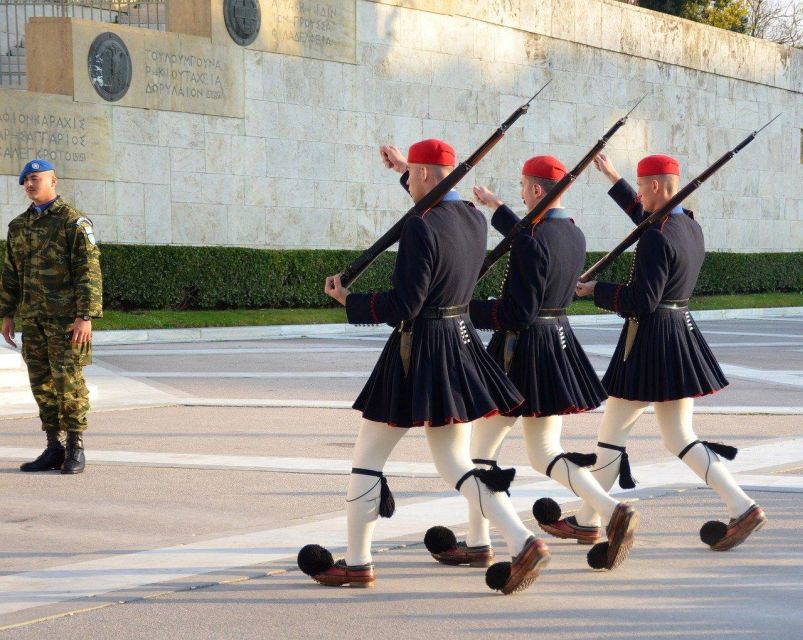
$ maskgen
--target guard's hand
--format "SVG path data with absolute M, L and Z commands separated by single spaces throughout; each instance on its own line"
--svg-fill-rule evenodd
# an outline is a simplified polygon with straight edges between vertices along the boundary
M 406 158 L 396 146 L 392 145 L 382 145 L 379 150 L 383 163 L 386 168 L 392 169 L 402 174 L 406 171 L 408 167 Z
M 615 168 L 609 157 L 603 152 L 601 152 L 594 157 L 593 161 L 596 169 L 605 175 L 612 183 L 616 183 L 621 177 Z
M 12 316 L 8 316 L 3 318 L 2 325 L 2 335 L 6 343 L 7 343 L 16 349 L 17 345 L 14 340 L 15 336 L 14 320 Z
M 578 281 L 576 285 L 575 294 L 580 298 L 588 296 L 593 294 L 597 281 L 591 281 L 584 283 Z
M 347 297 L 350 293 L 349 289 L 342 286 L 341 279 L 341 274 L 336 274 L 338 275 L 331 276 L 326 279 L 325 287 L 324 291 L 326 294 L 345 306 Z
M 72 342 L 77 343 L 85 343 L 91 341 L 92 328 L 92 324 L 91 320 L 84 320 L 81 318 L 76 318 L 73 327 L 72 338 Z
M 487 188 L 483 186 L 478 185 L 473 187 L 473 193 L 478 202 L 494 210 L 495 210 L 504 203 L 501 200 L 497 198 L 495 194 Z

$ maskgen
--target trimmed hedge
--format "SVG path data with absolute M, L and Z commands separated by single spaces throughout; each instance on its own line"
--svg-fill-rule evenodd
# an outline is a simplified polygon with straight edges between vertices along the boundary
M 358 255 L 359 251 L 331 250 L 265 250 L 225 247 L 150 246 L 136 245 L 103 244 L 100 251 L 104 283 L 104 307 L 110 309 L 189 309 L 324 307 L 335 303 L 322 292 L 325 277 L 341 270 Z M 694 294 L 705 295 L 767 292 L 803 292 L 803 252 L 746 254 L 730 253 L 708 253 Z M 369 268 L 353 287 L 355 291 L 379 290 L 389 287 L 395 253 L 385 253 Z M 502 259 L 478 286 L 475 295 L 482 298 L 499 294 L 505 259 Z M 627 278 L 631 257 L 627 254 L 618 259 L 603 275 L 603 279 L 622 282 Z M 587 267 L 604 255 L 598 251 L 587 254 Z

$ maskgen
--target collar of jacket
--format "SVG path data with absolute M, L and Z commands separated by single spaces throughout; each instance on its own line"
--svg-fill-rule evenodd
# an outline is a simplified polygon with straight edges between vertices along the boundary
M 58 195 L 54 199 L 48 202 L 41 205 L 37 205 L 31 204 L 30 208 L 37 216 L 42 214 L 46 211 L 52 207 L 54 211 L 60 207 L 56 203 L 62 204 L 59 202 L 62 196 Z
M 564 208 L 560 207 L 555 207 L 548 210 L 545 215 L 545 219 L 567 219 L 570 217 L 568 213 Z

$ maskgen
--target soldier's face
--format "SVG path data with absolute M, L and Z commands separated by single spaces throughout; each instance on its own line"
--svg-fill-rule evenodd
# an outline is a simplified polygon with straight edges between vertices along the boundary
M 535 181 L 531 180 L 528 176 L 522 175 L 520 180 L 521 188 L 521 196 L 528 210 L 532 210 L 538 203 L 544 195 L 539 185 Z
M 644 209 L 653 212 L 662 206 L 677 192 L 679 179 L 677 175 L 661 175 L 655 176 L 638 177 L 636 182 L 639 194 Z
M 649 211 L 654 211 L 654 208 L 657 201 L 657 196 L 659 192 L 659 182 L 653 177 L 638 177 L 636 183 L 643 208 Z
M 415 164 L 408 165 L 409 172 L 408 179 L 408 186 L 412 199 L 416 203 L 428 193 L 431 188 L 429 174 L 425 165 Z
M 23 186 L 27 196 L 36 204 L 42 204 L 53 200 L 56 196 L 56 191 L 57 179 L 53 171 L 45 171 L 28 174 L 24 179 Z

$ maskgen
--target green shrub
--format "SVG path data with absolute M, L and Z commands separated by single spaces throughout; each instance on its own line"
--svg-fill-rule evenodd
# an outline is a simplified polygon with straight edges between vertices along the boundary
M 149 246 L 138 245 L 102 244 L 101 259 L 104 281 L 104 307 L 111 309 L 188 309 L 324 307 L 335 303 L 322 292 L 325 277 L 338 272 L 359 255 L 359 251 L 333 250 L 264 250 L 228 247 Z M 695 293 L 699 295 L 742 293 L 803 291 L 803 253 L 767 253 L 759 254 L 709 253 L 703 266 Z M 385 253 L 368 269 L 352 288 L 356 291 L 370 291 L 389 288 L 395 253 Z M 477 286 L 474 296 L 483 298 L 499 294 L 505 263 L 503 258 Z M 600 278 L 620 282 L 627 280 L 631 258 L 629 254 L 620 257 Z M 586 266 L 590 266 L 604 254 L 598 252 L 588 253 Z

